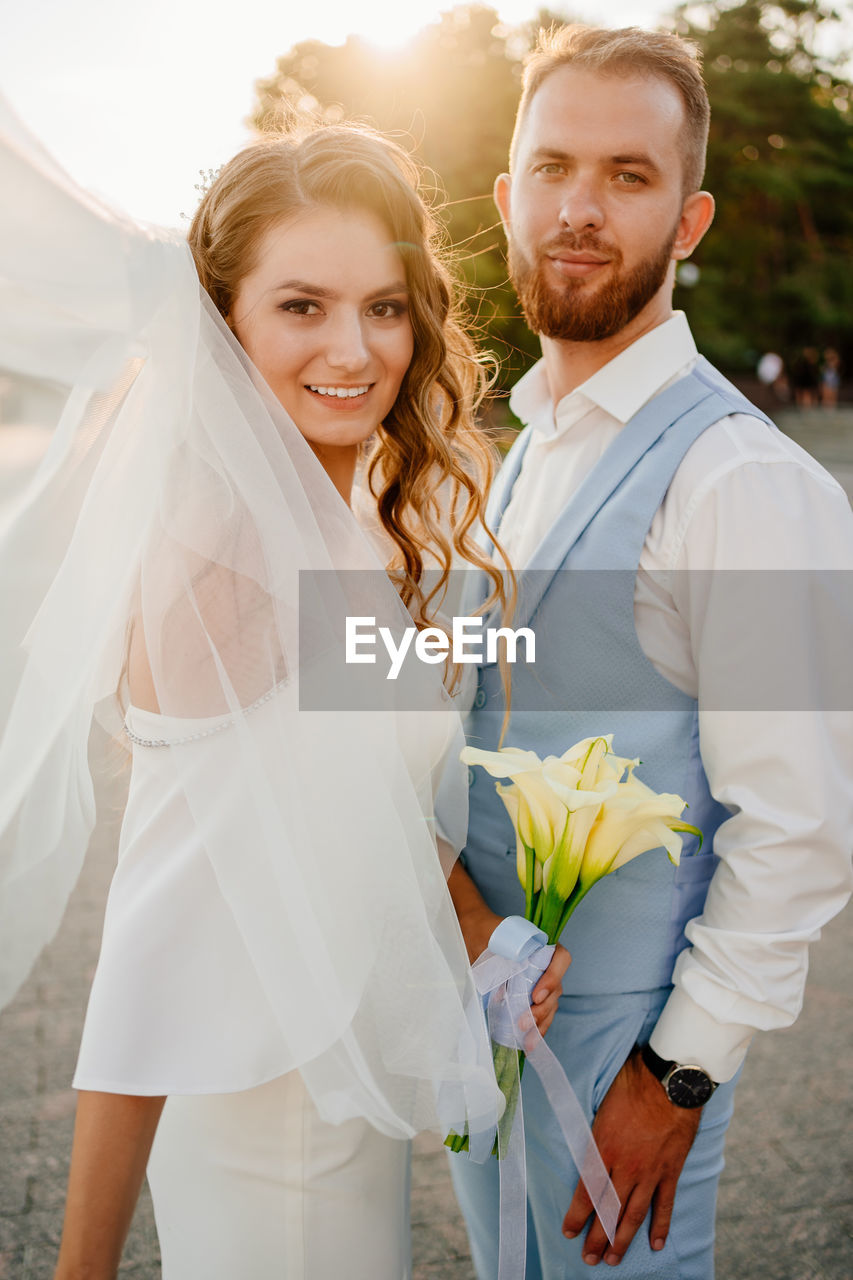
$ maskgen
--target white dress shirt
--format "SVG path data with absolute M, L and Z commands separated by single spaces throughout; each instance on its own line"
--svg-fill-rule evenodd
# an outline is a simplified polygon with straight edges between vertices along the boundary
M 800 1011 L 807 968 L 807 946 L 850 896 L 853 819 L 853 715 L 848 711 L 712 710 L 703 691 L 724 684 L 731 659 L 715 641 L 710 574 L 672 571 L 734 569 L 853 569 L 853 517 L 847 497 L 833 478 L 796 444 L 755 417 L 735 413 L 708 428 L 687 451 L 654 518 L 642 550 L 635 602 L 636 631 L 645 654 L 665 677 L 698 700 L 701 752 L 712 794 L 734 814 L 718 830 L 713 847 L 721 860 L 711 883 L 704 914 L 686 927 L 691 946 L 677 959 L 673 991 L 652 1036 L 652 1047 L 664 1059 L 701 1064 L 717 1082 L 734 1076 L 755 1030 L 790 1025 Z M 534 429 L 498 535 L 513 566 L 523 570 L 543 537 L 613 438 L 651 397 L 692 369 L 698 354 L 684 314 L 677 313 L 625 350 L 553 407 L 543 360 L 519 381 L 509 402 L 515 415 Z M 810 653 L 809 616 L 794 611 L 789 627 L 802 632 L 801 652 Z M 743 637 L 743 660 L 750 663 L 749 635 Z

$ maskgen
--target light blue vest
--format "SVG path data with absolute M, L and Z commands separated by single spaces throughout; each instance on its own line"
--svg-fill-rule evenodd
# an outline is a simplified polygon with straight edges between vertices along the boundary
M 653 518 L 685 453 L 707 427 L 731 413 L 749 413 L 771 423 L 708 363 L 701 359 L 694 370 L 648 402 L 619 432 L 549 532 L 522 577 L 513 628 L 530 626 L 537 635 L 537 660 L 532 666 L 513 668 L 512 714 L 504 740 L 506 744 L 557 756 L 583 737 L 613 732 L 615 753 L 643 760 L 637 775 L 657 791 L 675 792 L 689 801 L 685 819 L 705 833 L 701 854 L 694 837 L 685 836 L 681 864 L 674 868 L 661 848 L 642 855 L 597 884 L 573 914 L 562 939 L 574 957 L 563 984 L 566 994 L 594 995 L 649 990 L 670 984 L 675 957 L 685 945 L 684 924 L 701 913 L 716 861 L 712 837 L 728 813 L 711 797 L 700 754 L 697 703 L 657 673 L 640 648 L 634 625 L 634 588 L 641 550 Z M 493 780 L 480 767 L 469 770 L 470 819 L 464 863 L 489 905 L 500 914 L 524 914 L 524 896 L 516 875 L 515 836 Z M 476 748 L 497 749 L 505 706 L 499 670 L 495 664 L 479 668 L 477 695 L 466 725 L 467 741 Z M 514 445 L 497 480 L 491 508 L 493 527 L 499 526 L 530 438 L 528 427 Z M 602 570 L 587 576 L 559 571 Z

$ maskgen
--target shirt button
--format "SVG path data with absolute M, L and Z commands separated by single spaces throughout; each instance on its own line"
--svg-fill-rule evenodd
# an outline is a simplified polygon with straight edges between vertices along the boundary
M 467 779 L 468 787 L 470 788 L 474 785 L 475 779 L 475 775 L 473 767 L 469 767 L 467 771 Z
M 474 706 L 476 709 L 480 709 L 486 704 L 487 696 L 484 690 L 481 688 L 478 690 L 474 700 Z

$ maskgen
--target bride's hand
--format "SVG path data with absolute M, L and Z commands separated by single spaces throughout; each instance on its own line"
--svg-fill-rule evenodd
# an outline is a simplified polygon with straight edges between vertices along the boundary
M 489 939 L 502 918 L 490 909 L 461 863 L 457 862 L 453 867 L 448 880 L 448 887 L 455 906 L 470 962 L 473 964 L 487 947 Z M 562 979 L 571 962 L 570 953 L 558 942 L 551 962 L 531 992 L 531 1015 L 540 1033 L 544 1035 L 554 1018 L 562 990 Z
M 571 956 L 567 949 L 558 943 L 551 961 L 531 993 L 531 1012 L 540 1034 L 544 1036 L 551 1024 L 556 1013 L 560 996 L 562 992 L 562 980 L 571 962 Z

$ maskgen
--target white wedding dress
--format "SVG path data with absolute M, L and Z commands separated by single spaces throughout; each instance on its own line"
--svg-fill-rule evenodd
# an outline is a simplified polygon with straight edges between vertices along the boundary
M 409 1142 L 381 1134 L 361 1117 L 333 1125 L 321 1120 L 298 1070 L 279 1075 L 276 1068 L 287 1049 L 194 826 L 171 761 L 174 750 L 192 752 L 207 775 L 212 796 L 225 785 L 230 752 L 228 719 L 179 720 L 130 707 L 126 718 L 133 745 L 132 771 L 117 866 L 107 906 L 101 956 L 93 983 L 74 1088 L 138 1093 L 169 1092 L 147 1169 L 166 1280 L 401 1280 L 409 1275 Z M 449 716 L 401 716 L 401 745 L 427 817 L 433 810 L 433 788 L 453 725 Z M 258 734 L 275 733 L 278 723 L 267 702 L 251 713 Z M 293 699 L 294 690 L 283 686 L 275 699 Z M 230 1091 L 204 1092 L 208 1080 Z M 370 815 L 355 813 L 353 821 L 368 821 Z
M 410 1275 L 409 1209 L 409 1142 L 382 1136 L 364 1120 L 354 1119 L 333 1127 L 320 1119 L 297 1070 L 248 1092 L 167 1099 L 148 1168 L 165 1280 L 354 1280 L 407 1280 Z

